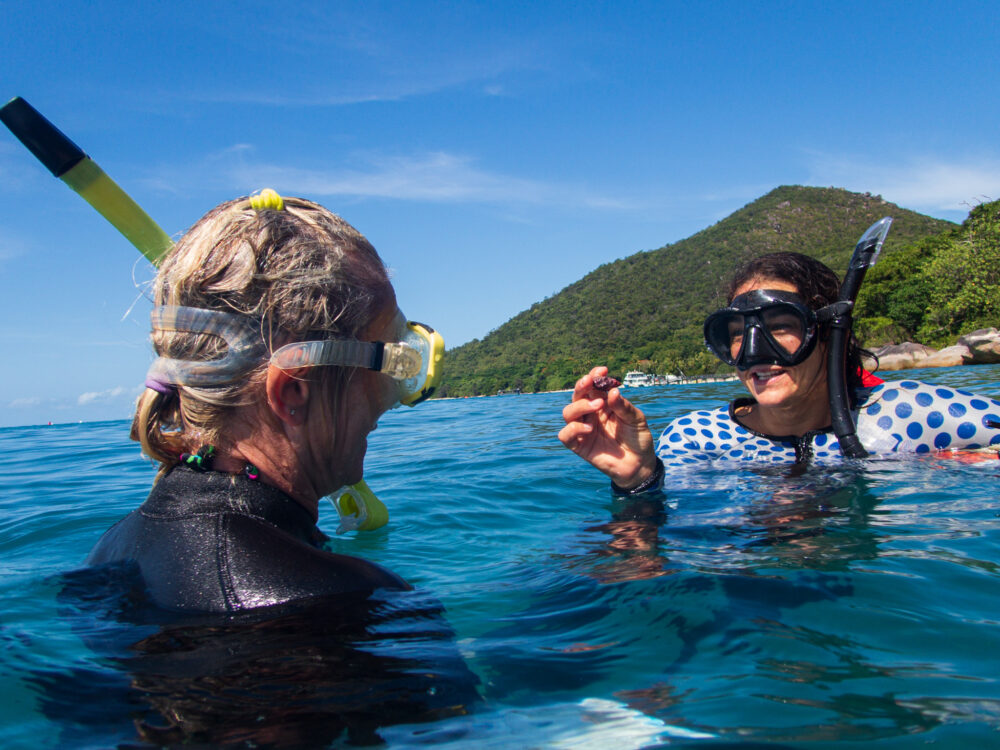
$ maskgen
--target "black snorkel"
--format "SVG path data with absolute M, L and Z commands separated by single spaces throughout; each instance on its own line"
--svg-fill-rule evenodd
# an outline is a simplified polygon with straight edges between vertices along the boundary
M 869 454 L 858 439 L 852 415 L 847 383 L 847 354 L 853 321 L 852 314 L 854 303 L 866 272 L 875 263 L 892 223 L 892 217 L 884 217 L 870 227 L 862 236 L 856 246 L 840 289 L 839 300 L 828 308 L 830 333 L 828 341 L 827 377 L 832 427 L 843 455 L 850 458 L 864 458 Z

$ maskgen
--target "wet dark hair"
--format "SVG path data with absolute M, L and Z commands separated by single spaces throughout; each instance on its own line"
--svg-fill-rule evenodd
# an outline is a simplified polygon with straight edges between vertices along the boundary
M 726 298 L 731 303 L 738 288 L 751 281 L 781 280 L 793 285 L 807 307 L 815 311 L 835 302 L 839 296 L 841 283 L 836 273 L 820 261 L 804 254 L 792 252 L 779 252 L 760 256 L 747 262 L 737 270 L 729 283 Z M 848 344 L 847 357 L 847 379 L 851 389 L 861 387 L 862 357 L 877 360 L 871 352 L 861 348 L 852 330 Z M 821 328 L 821 338 L 826 339 L 825 326 Z

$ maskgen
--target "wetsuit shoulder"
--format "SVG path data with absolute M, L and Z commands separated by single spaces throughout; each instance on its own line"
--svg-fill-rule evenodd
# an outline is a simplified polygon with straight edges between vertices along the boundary
M 315 546 L 322 535 L 305 509 L 273 487 L 216 473 L 199 474 L 180 468 L 161 480 L 143 505 L 107 531 L 86 560 L 90 566 L 129 560 L 138 564 L 143 583 L 154 603 L 162 608 L 208 612 L 225 612 L 353 592 L 371 591 L 378 588 L 409 588 L 403 580 L 375 564 L 357 558 L 333 554 Z
M 369 591 L 380 588 L 405 589 L 410 588 L 400 577 L 375 564 L 360 558 L 332 553 L 306 544 L 288 534 L 257 519 L 237 514 L 230 514 L 224 519 L 221 540 L 219 568 L 224 576 L 223 587 L 231 599 L 230 608 L 238 609 L 266 606 L 278 603 L 339 594 Z

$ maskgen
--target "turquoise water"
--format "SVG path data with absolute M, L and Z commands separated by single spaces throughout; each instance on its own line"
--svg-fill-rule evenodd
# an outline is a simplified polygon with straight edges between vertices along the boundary
M 394 627 L 363 625 L 365 647 L 332 657 L 318 644 L 323 670 L 354 669 L 358 652 L 367 655 L 363 671 L 380 673 L 393 658 L 410 660 L 393 674 L 423 675 L 424 665 L 447 663 L 430 695 L 468 669 L 482 698 L 466 716 L 408 711 L 368 686 L 349 698 L 377 716 L 378 730 L 368 737 L 306 735 L 303 745 L 383 741 L 388 747 L 616 747 L 777 743 L 795 747 L 960 747 L 996 744 L 1000 727 L 998 595 L 1000 551 L 999 461 L 968 463 L 937 457 L 900 457 L 789 477 L 782 469 L 706 466 L 668 477 L 665 502 L 612 500 L 605 480 L 557 443 L 564 393 L 432 402 L 386 415 L 371 438 L 365 477 L 391 510 L 391 523 L 380 531 L 334 537 L 331 549 L 377 561 L 411 581 L 417 593 L 386 606 Z M 223 643 L 228 655 L 245 647 L 245 630 L 193 629 L 163 633 L 139 615 L 115 616 L 72 600 L 72 571 L 106 527 L 143 501 L 154 472 L 127 437 L 127 422 L 0 429 L 0 680 L 0 746 L 11 748 L 143 746 L 134 722 L 153 713 L 200 709 L 227 688 L 219 674 L 187 676 L 167 690 L 149 676 L 175 673 L 154 659 L 136 668 L 135 654 L 177 657 L 176 634 L 198 632 L 200 649 Z M 740 393 L 738 383 L 644 388 L 630 392 L 657 429 L 686 411 L 716 405 Z M 1000 366 L 907 371 L 906 376 L 1000 397 Z M 295 744 L 254 729 L 259 718 L 246 714 L 235 737 L 260 746 Z M 251 665 L 313 627 L 299 622 L 259 649 Z M 250 674 L 279 703 L 289 695 L 262 677 Z M 296 672 L 299 687 L 324 681 L 314 672 Z M 310 698 L 343 693 L 343 684 L 323 685 Z M 336 516 L 328 507 L 320 526 L 333 537 Z

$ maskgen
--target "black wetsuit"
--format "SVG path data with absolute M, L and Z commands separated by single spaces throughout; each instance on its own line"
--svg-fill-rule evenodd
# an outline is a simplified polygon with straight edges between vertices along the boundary
M 199 473 L 181 465 L 159 480 L 143 505 L 109 529 L 90 553 L 86 563 L 91 566 L 128 561 L 136 563 L 153 604 L 166 609 L 205 612 L 229 612 L 379 588 L 408 589 L 408 585 L 396 575 L 362 559 L 330 553 L 317 547 L 325 538 L 306 509 L 279 490 L 244 476 L 212 472 Z

